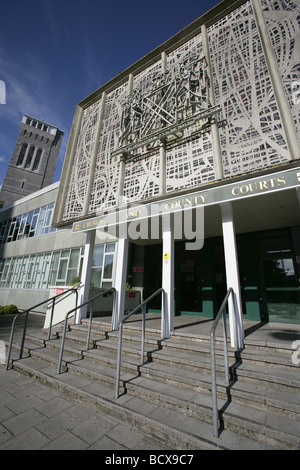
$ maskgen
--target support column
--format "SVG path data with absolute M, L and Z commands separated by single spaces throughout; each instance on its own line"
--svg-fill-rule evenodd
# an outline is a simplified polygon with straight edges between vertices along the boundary
M 126 288 L 127 272 L 128 254 L 129 242 L 126 233 L 119 238 L 118 242 L 118 246 L 116 263 L 115 282 L 114 286 L 116 290 L 115 289 L 112 317 L 112 330 L 118 330 L 118 326 L 121 319 L 123 318 L 125 306 Z
M 90 286 L 91 272 L 93 256 L 95 241 L 96 230 L 87 232 L 86 239 L 83 262 L 81 280 L 83 284 L 80 290 L 79 301 L 79 305 L 85 302 L 89 299 L 89 290 Z M 86 318 L 87 314 L 87 307 L 89 306 L 85 306 L 77 310 L 76 319 L 76 324 L 79 324 L 82 318 Z
M 164 302 L 162 302 L 162 309 L 161 330 L 162 338 L 170 338 L 170 333 L 174 328 L 174 275 L 175 261 L 174 263 L 175 255 L 174 232 L 174 227 L 173 214 L 162 216 L 162 227 L 163 249 L 162 272 L 162 287 L 165 292 L 164 297 Z
M 234 293 L 229 298 L 229 322 L 231 342 L 231 347 L 238 349 L 243 347 L 243 340 L 244 336 L 242 314 L 242 306 L 240 284 L 238 259 L 236 241 L 234 222 L 231 203 L 221 204 L 223 237 L 225 261 L 227 285 L 227 289 L 232 288 Z

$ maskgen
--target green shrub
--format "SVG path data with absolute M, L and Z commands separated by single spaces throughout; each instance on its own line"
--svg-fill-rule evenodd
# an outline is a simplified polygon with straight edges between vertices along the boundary
M 69 284 L 69 286 L 73 286 L 79 284 L 81 280 L 79 275 L 78 277 L 74 277 Z
M 18 313 L 18 309 L 15 305 L 11 304 L 12 305 L 7 305 L 0 308 L 0 314 L 16 314 Z

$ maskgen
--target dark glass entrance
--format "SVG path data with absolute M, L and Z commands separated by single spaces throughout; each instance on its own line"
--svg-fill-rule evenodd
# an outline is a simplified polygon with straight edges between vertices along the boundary
M 297 259 L 293 245 L 292 238 L 288 232 L 279 232 L 275 238 L 266 235 L 257 241 L 258 253 L 258 266 L 260 283 L 262 319 L 271 322 L 288 322 L 286 323 L 300 322 L 300 295 L 298 266 Z
M 274 231 L 241 234 L 237 236 L 237 241 L 242 299 L 243 303 L 243 318 L 254 321 L 300 323 L 300 229 L 294 228 Z M 204 247 L 198 251 L 185 250 L 185 242 L 175 242 L 175 315 L 196 315 L 210 318 L 214 318 L 223 300 L 227 290 L 223 244 L 223 237 L 205 239 Z M 144 299 L 162 286 L 162 244 L 145 246 Z M 161 307 L 160 299 L 156 298 L 149 306 L 149 310 L 160 311 Z

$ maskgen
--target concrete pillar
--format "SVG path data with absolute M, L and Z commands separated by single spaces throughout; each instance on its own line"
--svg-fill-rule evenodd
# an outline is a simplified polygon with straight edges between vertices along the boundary
M 226 271 L 227 289 L 233 288 L 233 295 L 230 296 L 228 305 L 229 309 L 229 321 L 231 344 L 232 347 L 238 349 L 243 347 L 243 343 L 244 333 L 243 329 L 242 308 L 241 294 L 239 274 L 238 256 L 237 251 L 235 231 L 232 209 L 231 203 L 226 203 L 221 205 L 222 217 L 223 240 L 224 244 L 225 264 Z
M 116 290 L 114 295 L 114 299 L 112 317 L 112 330 L 118 330 L 118 326 L 121 319 L 122 320 L 124 313 L 126 293 L 127 268 L 128 258 L 128 253 L 129 243 L 128 238 L 126 234 L 120 236 L 118 243 L 117 255 L 116 260 L 115 277 L 115 281 L 114 286 Z
M 86 241 L 85 246 L 83 263 L 82 270 L 81 281 L 83 285 L 80 290 L 79 301 L 78 299 L 79 305 L 86 302 L 89 298 L 89 293 L 91 274 L 93 256 L 95 241 L 96 230 L 87 232 L 86 237 Z M 87 314 L 87 310 L 88 306 L 87 305 L 77 310 L 76 319 L 76 324 L 80 323 L 82 318 L 86 318 Z
M 170 331 L 174 329 L 174 275 L 175 261 L 174 227 L 173 214 L 162 216 L 162 227 L 163 249 L 162 272 L 162 286 L 165 292 L 164 298 L 164 302 L 162 302 L 162 309 L 161 330 L 162 338 L 170 338 Z

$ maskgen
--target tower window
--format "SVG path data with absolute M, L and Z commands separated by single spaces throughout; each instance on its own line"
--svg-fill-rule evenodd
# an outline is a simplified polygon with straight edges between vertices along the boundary
M 24 168 L 29 168 L 31 165 L 32 159 L 35 149 L 35 147 L 33 146 L 31 146 L 28 153 Z
M 21 166 L 23 163 L 24 158 L 28 145 L 25 143 L 23 143 L 20 151 L 19 156 L 17 161 L 16 166 Z
M 42 151 L 42 149 L 38 149 L 36 155 L 32 169 L 32 171 L 37 171 L 39 167 Z

